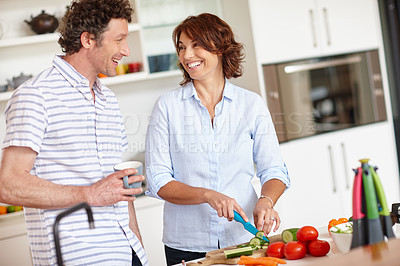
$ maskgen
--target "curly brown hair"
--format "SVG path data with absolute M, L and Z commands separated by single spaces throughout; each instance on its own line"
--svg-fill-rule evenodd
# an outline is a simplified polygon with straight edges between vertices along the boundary
M 224 21 L 217 16 L 209 13 L 203 13 L 197 16 L 189 16 L 174 29 L 172 36 L 177 53 L 179 56 L 179 42 L 181 34 L 185 34 L 206 50 L 212 53 L 222 55 L 222 62 L 224 75 L 227 79 L 240 77 L 243 73 L 242 63 L 244 58 L 243 44 L 236 42 L 231 27 Z M 192 81 L 192 80 L 189 74 L 179 62 L 179 67 L 183 72 L 184 81 L 183 79 L 179 85 L 184 85 Z
M 61 35 L 58 42 L 61 46 L 63 52 L 67 54 L 73 54 L 79 51 L 82 46 L 81 44 L 80 37 L 83 32 L 88 32 L 95 35 L 95 40 L 101 40 L 102 33 L 107 30 L 107 27 L 110 20 L 114 18 L 118 19 L 121 18 L 125 19 L 130 23 L 132 20 L 133 8 L 128 0 L 74 0 L 69 7 L 65 15 L 59 28 L 59 31 Z

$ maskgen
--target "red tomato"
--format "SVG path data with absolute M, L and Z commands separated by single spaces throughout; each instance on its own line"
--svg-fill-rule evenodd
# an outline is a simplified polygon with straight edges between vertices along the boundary
M 282 242 L 276 242 L 269 244 L 266 252 L 267 256 L 272 257 L 280 258 L 284 258 L 284 248 L 285 244 Z
M 311 226 L 305 226 L 301 228 L 300 228 L 297 233 L 296 235 L 298 241 L 303 242 L 307 241 L 316 240 L 318 237 L 318 230 Z
M 330 250 L 330 246 L 328 242 L 324 240 L 320 240 L 318 239 L 310 242 L 308 246 L 309 253 L 314 256 L 325 256 Z
M 286 258 L 290 260 L 294 260 L 303 258 L 306 254 L 306 248 L 304 244 L 298 241 L 289 241 L 284 247 L 284 254 Z
M 302 243 L 305 245 L 307 254 L 311 253 L 309 251 L 309 245 L 311 241 L 306 241 Z

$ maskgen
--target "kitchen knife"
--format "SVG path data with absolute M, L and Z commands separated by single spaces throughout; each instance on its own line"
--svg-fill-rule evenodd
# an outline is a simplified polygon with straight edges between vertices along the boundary
M 364 159 L 360 160 L 362 164 L 363 178 L 364 198 L 365 197 L 367 212 L 366 214 L 367 218 L 367 230 L 366 228 L 368 239 L 368 244 L 373 244 L 385 241 L 382 229 L 380 217 L 378 211 L 377 200 L 376 193 L 371 172 L 368 163 L 369 159 Z
M 254 235 L 256 235 L 259 231 L 258 229 L 249 222 L 245 222 L 241 215 L 234 210 L 234 220 L 243 224 L 244 228 L 249 232 Z M 263 240 L 269 242 L 269 239 L 267 237 L 263 236 Z
M 395 236 L 392 227 L 392 223 L 390 211 L 389 211 L 385 195 L 382 184 L 378 175 L 373 167 L 371 165 L 370 170 L 373 178 L 374 184 L 377 194 L 379 206 L 379 212 L 381 219 L 381 220 L 383 227 L 383 231 L 384 235 L 388 238 L 394 238 Z

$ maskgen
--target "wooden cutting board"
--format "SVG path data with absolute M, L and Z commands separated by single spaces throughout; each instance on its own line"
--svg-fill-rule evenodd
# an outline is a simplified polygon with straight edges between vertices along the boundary
M 221 249 L 211 251 L 206 254 L 206 258 L 201 260 L 197 262 L 186 263 L 187 266 L 196 266 L 200 265 L 205 266 L 209 265 L 218 264 L 236 265 L 240 258 L 239 257 L 235 258 L 226 259 L 224 253 L 225 250 L 235 249 L 239 245 L 235 245 L 235 246 L 228 247 Z M 265 257 L 266 255 L 266 249 L 258 249 L 260 250 L 255 250 L 251 256 L 252 257 L 256 258 L 261 257 Z M 270 243 L 279 242 L 279 241 L 283 242 L 281 235 L 279 234 L 280 235 L 276 235 L 269 237 Z M 243 243 L 246 244 L 248 243 Z

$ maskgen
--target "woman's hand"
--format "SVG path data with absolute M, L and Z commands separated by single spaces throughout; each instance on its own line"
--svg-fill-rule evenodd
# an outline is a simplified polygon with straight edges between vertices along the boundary
M 268 200 L 269 199 L 264 199 L 260 198 L 256 204 L 255 208 L 253 212 L 254 220 L 256 228 L 261 231 L 264 231 L 265 235 L 268 235 L 273 227 L 275 221 L 275 226 L 273 230 L 275 232 L 276 232 L 280 225 L 281 221 L 278 212 L 274 210 Z
M 236 200 L 221 193 L 211 190 L 207 190 L 207 192 L 205 192 L 205 197 L 206 195 L 207 202 L 211 207 L 217 211 L 219 217 L 226 217 L 231 222 L 234 218 L 234 214 L 233 210 L 236 210 L 242 217 L 247 223 L 249 220 L 247 216 Z

